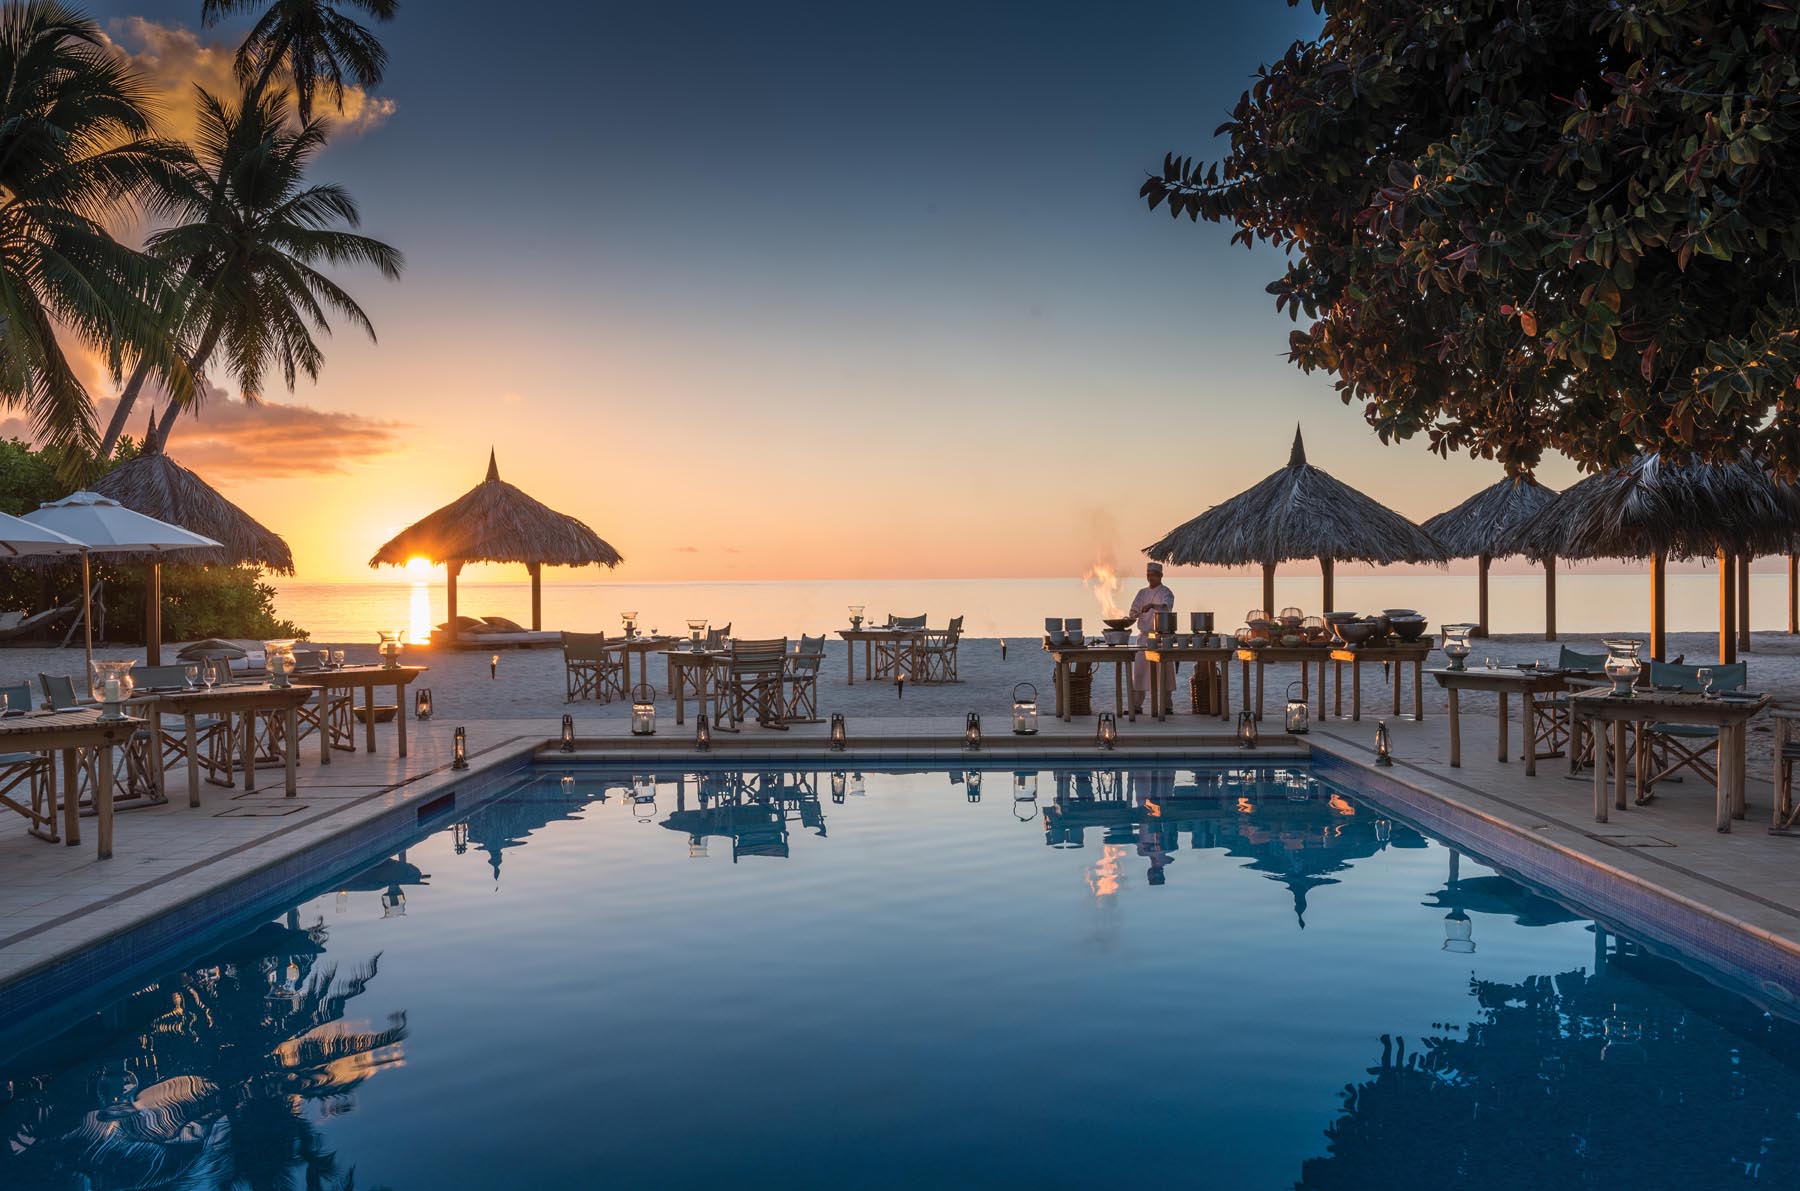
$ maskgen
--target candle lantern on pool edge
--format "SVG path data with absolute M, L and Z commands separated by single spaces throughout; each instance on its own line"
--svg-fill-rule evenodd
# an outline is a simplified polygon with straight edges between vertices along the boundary
M 965 748 L 972 750 L 980 750 L 982 742 L 980 719 L 978 713 L 972 711 L 967 714 L 963 741 Z
M 1237 741 L 1240 749 L 1253 749 L 1257 747 L 1258 739 L 1258 729 L 1255 714 L 1247 709 L 1239 713 L 1237 724 Z
M 453 741 L 453 758 L 452 769 L 457 770 L 466 770 L 468 766 L 466 729 L 460 726 L 455 729 Z
M 1115 718 L 1112 713 L 1101 713 L 1098 718 L 1096 737 L 1096 746 L 1104 751 L 1111 751 L 1117 743 L 1117 731 Z
M 632 691 L 631 734 L 635 736 L 654 736 L 656 725 L 655 690 L 647 684 L 640 684 Z
M 1310 712 L 1307 702 L 1298 692 L 1299 682 L 1289 683 L 1285 705 L 1285 729 L 1290 734 L 1306 734 L 1309 729 Z
M 575 751 L 575 735 L 572 715 L 564 714 L 561 719 L 560 738 L 560 752 L 571 753 Z
M 415 692 L 415 710 L 416 718 L 421 721 L 427 721 L 431 719 L 433 714 L 433 697 L 430 688 L 421 688 Z
M 1385 720 L 1377 720 L 1375 743 L 1377 756 L 1375 762 L 1378 766 L 1391 767 L 1393 763 L 1391 752 L 1391 739 L 1389 730 Z
M 830 751 L 841 752 L 845 750 L 847 743 L 847 735 L 845 721 L 843 713 L 832 713 L 830 721 L 829 734 L 829 745 Z
M 707 715 L 702 712 L 697 717 L 695 743 L 697 751 L 705 752 L 710 750 L 711 742 L 711 727 Z
M 1019 683 L 1012 690 L 1012 730 L 1015 735 L 1036 735 L 1038 730 L 1038 709 L 1037 692 L 1035 686 L 1029 683 Z

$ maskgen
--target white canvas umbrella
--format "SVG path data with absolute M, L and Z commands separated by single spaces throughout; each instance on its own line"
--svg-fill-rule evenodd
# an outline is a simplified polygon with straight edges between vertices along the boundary
M 75 554 L 82 550 L 84 544 L 55 530 L 9 514 L 0 513 L 0 558 L 14 558 L 28 555 L 61 554 Z
M 82 557 L 82 587 L 86 656 L 91 673 L 92 653 L 91 581 L 89 557 L 90 553 L 153 555 L 167 551 L 222 547 L 220 543 L 167 522 L 140 514 L 96 493 L 81 491 L 54 502 L 45 503 L 22 520 L 73 540 Z

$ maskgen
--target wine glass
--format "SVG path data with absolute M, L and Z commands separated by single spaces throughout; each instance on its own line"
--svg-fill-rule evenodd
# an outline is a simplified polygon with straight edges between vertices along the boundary
M 1710 667 L 1701 667 L 1696 670 L 1696 678 L 1703 697 L 1712 697 L 1713 671 Z
M 334 668 L 341 669 L 345 664 L 346 655 L 344 649 L 336 649 L 331 652 L 332 664 Z
M 214 687 L 217 680 L 216 666 L 217 662 L 212 659 L 204 663 L 201 677 L 204 687 L 210 692 Z
M 185 688 L 190 691 L 196 688 L 200 667 L 193 663 L 183 665 L 183 672 L 185 683 Z
M 1487 654 L 1484 658 L 1484 668 L 1491 671 L 1497 669 L 1497 660 L 1495 656 Z

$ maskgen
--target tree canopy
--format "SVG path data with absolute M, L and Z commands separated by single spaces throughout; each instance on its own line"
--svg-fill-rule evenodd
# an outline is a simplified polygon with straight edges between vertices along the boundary
M 1268 286 L 1278 308 L 1307 323 L 1290 334 L 1290 359 L 1304 370 L 1330 372 L 1345 403 L 1358 405 L 1384 442 L 1425 435 L 1435 452 L 1466 451 L 1526 472 L 1552 447 L 1592 469 L 1618 465 L 1640 451 L 1726 462 L 1746 451 L 1787 476 L 1800 467 L 1800 0 L 1440 0 L 1311 0 L 1323 27 L 1262 69 L 1223 126 L 1230 148 L 1217 162 L 1171 155 L 1140 189 L 1152 208 L 1235 226 L 1233 242 L 1274 244 L 1287 254 L 1286 271 Z

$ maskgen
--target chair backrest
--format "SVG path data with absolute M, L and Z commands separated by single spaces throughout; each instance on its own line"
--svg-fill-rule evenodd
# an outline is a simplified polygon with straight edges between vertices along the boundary
M 964 617 L 960 615 L 949 620 L 948 631 L 953 641 L 959 637 L 963 629 Z
M 797 656 L 822 656 L 825 651 L 826 637 L 822 635 L 815 637 L 808 636 L 803 634 L 797 649 Z
M 47 706 L 56 710 L 68 710 L 81 705 L 72 677 L 66 676 L 56 676 L 40 673 L 40 684 L 44 694 Z
M 138 690 L 158 688 L 178 688 L 186 685 L 185 667 L 180 665 L 151 666 L 134 667 L 131 674 Z
M 706 649 L 723 649 L 724 642 L 730 637 L 732 628 L 731 623 L 727 622 L 724 626 L 708 630 L 705 641 Z
M 564 631 L 561 635 L 563 654 L 566 662 L 574 661 L 587 662 L 604 660 L 607 654 L 605 633 L 577 633 Z
M 1652 661 L 1651 666 L 1651 681 L 1655 686 L 1678 687 L 1684 690 L 1699 690 L 1698 671 L 1702 667 Z M 1716 691 L 1743 689 L 1747 681 L 1747 663 L 1735 663 L 1704 667 L 1712 671 L 1712 689 Z
M 1585 653 L 1562 646 L 1559 651 L 1558 668 L 1565 670 L 1589 670 L 1598 671 L 1603 669 L 1606 655 Z
M 939 631 L 926 630 L 919 639 L 919 647 L 928 651 L 946 651 L 955 643 L 956 639 L 954 632 L 949 630 Z
M 899 629 L 924 629 L 928 619 L 926 615 L 904 617 L 890 616 L 888 626 Z
M 826 638 L 822 635 L 816 638 L 803 635 L 795 653 L 789 660 L 790 670 L 796 673 L 816 673 L 820 668 L 824 657 Z
M 732 674 L 756 674 L 782 671 L 786 663 L 787 641 L 786 637 L 776 639 L 740 640 L 735 643 L 730 653 L 730 670 Z
M 0 695 L 5 695 L 7 699 L 7 711 L 24 711 L 32 709 L 34 705 L 29 682 L 23 682 L 9 686 L 0 686 Z

